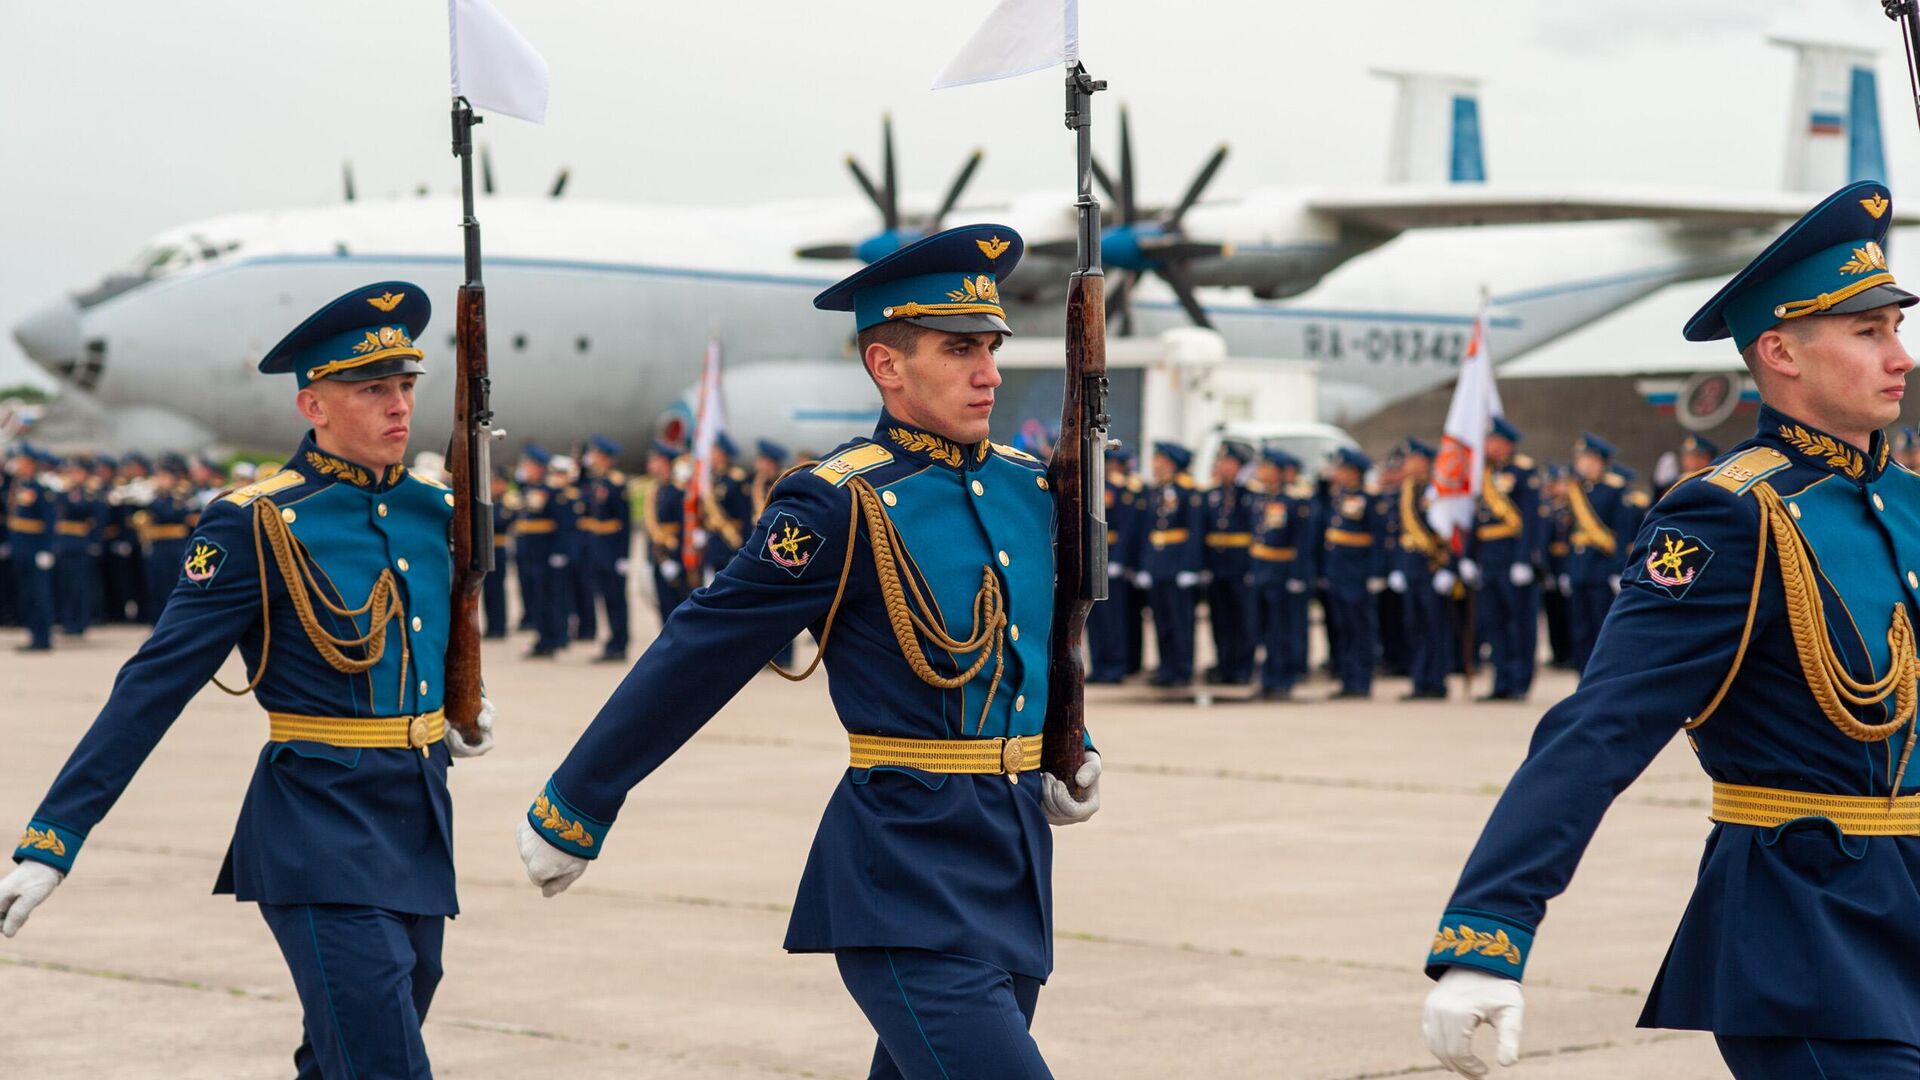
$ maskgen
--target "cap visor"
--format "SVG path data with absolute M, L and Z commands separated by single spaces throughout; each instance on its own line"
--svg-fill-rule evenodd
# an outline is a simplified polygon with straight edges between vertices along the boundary
M 909 318 L 904 321 L 930 329 L 959 334 L 992 332 L 1012 335 L 1012 329 L 1002 317 L 988 313 L 918 317 Z
M 369 381 L 404 374 L 420 374 L 425 371 L 419 360 L 402 356 L 377 361 L 357 367 L 332 373 L 325 378 L 340 382 Z
M 1835 305 L 1822 314 L 1830 315 L 1859 313 L 1890 305 L 1897 305 L 1904 308 L 1920 302 L 1920 297 L 1892 284 L 1882 284 L 1866 290 Z

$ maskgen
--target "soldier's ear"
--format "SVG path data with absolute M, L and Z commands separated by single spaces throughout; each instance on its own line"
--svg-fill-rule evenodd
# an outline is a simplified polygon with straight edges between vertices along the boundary
M 300 389 L 296 396 L 296 406 L 302 417 L 316 429 L 325 428 L 329 422 L 324 404 L 319 395 L 310 387 Z
M 1799 360 L 1795 353 L 1799 343 L 1798 335 L 1786 332 L 1783 328 L 1776 327 L 1765 332 L 1751 343 L 1747 352 L 1748 364 L 1756 378 L 1769 377 L 1795 379 L 1801 376 Z
M 906 355 L 884 343 L 874 342 L 866 347 L 862 359 L 869 375 L 879 389 L 883 391 L 898 389 L 904 385 L 903 361 Z

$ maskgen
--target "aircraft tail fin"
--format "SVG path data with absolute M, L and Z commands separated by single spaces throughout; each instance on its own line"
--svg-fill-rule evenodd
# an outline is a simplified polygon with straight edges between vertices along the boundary
M 1388 182 L 1417 184 L 1478 183 L 1486 181 L 1478 80 L 1460 76 L 1382 69 L 1372 73 L 1396 83 L 1397 95 L 1388 156 Z
M 1797 57 L 1782 183 L 1788 192 L 1826 193 L 1855 180 L 1888 180 L 1878 105 L 1875 51 L 1856 46 L 1776 36 L 1770 42 L 1791 49 Z

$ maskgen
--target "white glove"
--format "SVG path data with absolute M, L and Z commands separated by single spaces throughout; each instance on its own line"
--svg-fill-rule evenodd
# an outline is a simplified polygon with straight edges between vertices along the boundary
M 55 566 L 55 555 L 50 551 L 41 551 L 34 556 L 34 564 L 40 571 L 52 571 Z
M 1144 590 L 1150 588 L 1153 580 L 1151 574 L 1142 570 L 1134 576 L 1134 583 L 1136 587 Z
M 1515 562 L 1510 567 L 1509 578 L 1512 585 L 1518 588 L 1523 588 L 1533 584 L 1535 577 L 1534 567 L 1529 563 L 1525 562 Z
M 1437 595 L 1444 596 L 1451 596 L 1458 579 L 1454 572 L 1445 568 L 1435 571 L 1432 581 L 1432 586 Z
M 32 912 L 64 879 L 64 873 L 44 863 L 31 860 L 24 860 L 0 882 L 0 932 L 10 939 L 24 926 Z
M 1565 573 L 1558 575 L 1557 584 L 1562 595 L 1570 596 L 1572 591 L 1570 576 Z
M 1125 569 L 1119 562 L 1109 562 L 1107 565 L 1107 574 L 1110 579 L 1124 578 L 1125 574 Z
M 587 860 L 561 850 L 546 842 L 527 821 L 521 820 L 517 835 L 517 844 L 530 881 L 541 888 L 543 896 L 551 898 L 567 888 L 584 873 L 589 864 Z
M 1291 594 L 1299 595 L 1305 593 L 1307 586 L 1304 580 L 1296 578 L 1286 581 L 1286 590 Z
M 1487 1065 L 1473 1053 L 1471 1044 L 1475 1028 L 1484 1023 L 1493 1025 L 1496 1033 L 1496 1060 L 1505 1068 L 1518 1062 L 1524 1009 L 1523 992 L 1518 982 L 1466 967 L 1451 967 L 1444 973 L 1426 998 L 1423 1025 L 1425 1040 L 1430 1051 L 1447 1067 L 1464 1076 L 1481 1077 L 1489 1071 Z
M 1622 579 L 1620 575 L 1615 574 L 1608 577 L 1608 583 L 1612 593 L 1616 595 L 1620 592 Z
M 1385 579 L 1377 577 L 1370 577 L 1366 579 L 1365 588 L 1369 594 L 1378 594 L 1385 590 L 1386 583 Z
M 1458 572 L 1461 579 L 1469 588 L 1478 588 L 1482 580 L 1482 574 L 1481 569 L 1475 560 L 1464 558 L 1458 562 Z
M 670 560 L 660 564 L 659 570 L 663 579 L 670 583 L 676 581 L 681 573 L 681 566 L 675 561 Z
M 476 717 L 476 725 L 480 733 L 477 741 L 469 743 L 454 725 L 448 724 L 445 729 L 445 736 L 451 756 L 455 758 L 468 758 L 482 756 L 494 747 L 493 729 L 496 714 L 493 704 L 483 695 L 481 699 L 481 707 Z
M 630 561 L 624 557 L 615 561 L 613 569 L 616 574 L 624 577 L 629 573 L 630 567 Z
M 568 556 L 561 554 L 551 554 L 548 560 L 549 566 L 554 569 L 561 569 L 566 567 L 569 561 Z
M 1088 751 L 1081 767 L 1075 775 L 1075 783 L 1086 792 L 1082 801 L 1074 799 L 1067 785 L 1050 773 L 1042 772 L 1041 806 L 1049 823 L 1055 826 L 1065 826 L 1086 821 L 1098 811 L 1100 806 L 1099 781 L 1102 770 L 1101 760 L 1098 752 Z
M 1182 589 L 1195 587 L 1200 584 L 1200 576 L 1197 572 L 1189 571 L 1177 572 L 1175 579 L 1175 583 L 1177 587 Z
M 1408 579 L 1403 571 L 1397 569 L 1390 572 L 1387 577 L 1387 587 L 1396 594 L 1405 594 L 1408 589 Z

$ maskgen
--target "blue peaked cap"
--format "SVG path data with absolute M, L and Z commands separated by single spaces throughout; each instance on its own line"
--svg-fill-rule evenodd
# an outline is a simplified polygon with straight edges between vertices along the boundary
M 1279 468 L 1298 468 L 1302 465 L 1299 459 L 1287 451 L 1277 446 L 1268 446 L 1262 452 L 1262 457 L 1264 461 Z
M 1415 454 L 1423 456 L 1431 460 L 1437 456 L 1437 449 L 1428 443 L 1415 437 L 1409 436 L 1405 441 L 1403 449 L 1406 454 Z
M 1838 190 L 1797 220 L 1715 294 L 1686 324 L 1683 335 L 1689 341 L 1709 341 L 1731 336 L 1742 351 L 1762 334 L 1788 320 L 1812 315 L 1857 313 L 1892 304 L 1908 307 L 1920 299 L 1895 284 L 1882 247 L 1893 219 L 1887 186 L 1879 181 L 1859 181 Z
M 1616 452 L 1614 445 L 1602 438 L 1590 432 L 1583 432 L 1576 443 L 1574 448 L 1576 453 L 1586 451 L 1595 453 L 1610 461 Z
M 543 467 L 551 463 L 553 454 L 537 444 L 529 442 L 523 445 L 521 452 L 521 456 Z
M 1718 446 L 1710 440 L 1696 434 L 1690 434 L 1682 443 L 1682 451 L 1697 453 L 1710 457 L 1718 457 L 1720 451 Z
M 1372 468 L 1373 463 L 1370 457 L 1360 450 L 1352 447 L 1341 447 L 1332 452 L 1330 458 L 1334 464 L 1351 466 L 1363 473 Z
M 589 437 L 587 444 L 588 448 L 611 457 L 617 457 L 622 451 L 622 446 L 607 436 L 596 434 Z
M 1169 441 L 1156 441 L 1153 446 L 1153 450 L 1157 454 L 1165 456 L 1172 462 L 1177 470 L 1184 471 L 1191 465 L 1192 455 L 1190 450 L 1180 444 Z
M 737 446 L 723 430 L 714 436 L 713 446 L 723 452 L 731 459 L 739 457 Z
M 759 439 L 756 444 L 756 452 L 761 456 L 767 457 L 779 464 L 784 464 L 789 455 L 788 449 L 782 445 L 767 439 Z
M 1492 418 L 1491 425 L 1491 433 L 1502 437 L 1511 442 L 1519 442 L 1522 437 L 1521 432 L 1508 420 L 1503 416 L 1497 415 Z
M 864 267 L 814 297 L 816 309 L 855 312 L 857 331 L 893 321 L 904 321 L 932 329 L 955 333 L 1011 333 L 1000 298 L 999 281 L 1012 273 L 1024 252 L 1024 242 L 1016 231 L 1004 225 L 976 224 L 945 230 L 910 244 Z
M 414 344 L 428 324 L 432 307 L 425 288 L 405 281 L 385 281 L 361 287 L 340 296 L 311 315 L 266 353 L 257 370 L 269 374 L 294 373 L 301 389 L 324 377 L 343 381 L 368 381 L 395 375 L 422 373 L 422 351 Z
M 656 439 L 650 443 L 650 451 L 670 459 L 678 457 L 683 451 L 675 444 L 664 440 Z

